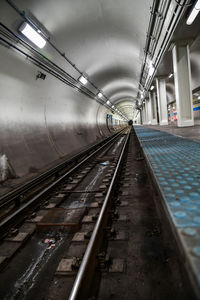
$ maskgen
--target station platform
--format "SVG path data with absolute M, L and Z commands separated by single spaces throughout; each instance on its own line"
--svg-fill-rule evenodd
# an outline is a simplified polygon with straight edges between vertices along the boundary
M 148 125 L 143 127 L 150 128 L 156 130 L 163 131 L 175 135 L 191 139 L 196 141 L 200 141 L 200 125 L 197 124 L 193 126 L 187 127 L 177 127 L 177 125 L 175 124 L 171 124 L 167 125 Z
M 173 231 L 175 234 L 180 249 L 183 255 L 183 259 L 192 281 L 195 285 L 196 291 L 200 298 L 200 164 L 199 160 L 200 156 L 200 143 L 196 141 L 178 136 L 173 135 L 168 132 L 155 130 L 147 126 L 134 126 L 136 133 L 145 156 L 154 176 L 162 196 L 162 204 L 166 212 Z

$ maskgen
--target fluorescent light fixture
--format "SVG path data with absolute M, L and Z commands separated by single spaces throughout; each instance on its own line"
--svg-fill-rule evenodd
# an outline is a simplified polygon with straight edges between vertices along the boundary
M 155 69 L 152 63 L 152 61 L 150 61 L 149 68 L 149 76 L 152 76 L 154 72 Z
M 114 108 L 114 105 L 112 105 L 112 108 Z
M 100 98 L 104 97 L 102 96 L 104 95 L 100 92 L 96 95 Z
M 42 32 L 39 30 L 37 31 L 27 23 L 25 22 L 20 26 L 19 31 L 25 36 L 38 47 L 41 48 L 43 48 L 45 46 L 46 42 L 45 39 L 37 32 Z
M 110 105 L 110 101 L 108 100 L 107 99 L 106 104 Z
M 200 100 L 200 96 L 199 95 L 197 99 Z
M 191 25 L 197 16 L 199 12 L 200 8 L 200 0 L 198 0 L 191 11 L 186 21 L 186 22 L 187 25 Z
M 172 78 L 173 77 L 173 73 L 171 73 L 168 77 L 168 78 Z
M 153 84 L 150 89 L 151 90 L 155 89 L 154 88 Z
M 79 79 L 80 82 L 84 85 L 86 85 L 88 81 L 84 76 L 80 76 Z

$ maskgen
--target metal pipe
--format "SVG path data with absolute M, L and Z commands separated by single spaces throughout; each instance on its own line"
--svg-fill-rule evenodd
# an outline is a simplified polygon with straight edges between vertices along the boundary
M 72 80 L 77 83 L 77 79 L 76 79 L 64 70 L 57 65 L 52 61 L 45 56 L 21 38 L 15 33 L 12 31 L 6 26 L 2 23 L 0 23 L 0 26 L 4 28 L 6 30 L 12 35 L 19 41 L 27 48 L 27 47 L 31 49 L 31 51 L 35 52 L 36 54 L 40 56 L 48 62 L 54 66 L 58 69 L 63 73 L 66 75 Z M 90 92 L 91 94 L 92 92 L 85 87 L 82 88 L 84 88 Z M 97 96 L 94 93 L 92 94 L 95 96 Z
M 68 76 L 75 82 L 77 82 L 77 80 L 72 76 L 57 65 L 52 61 L 45 56 L 40 52 L 25 41 L 18 35 L 8 28 L 7 26 L 0 22 L 0 26 L 10 33 L 10 34 L 18 40 L 21 44 L 27 48 L 31 49 L 31 51 L 32 51 L 41 57 L 46 61 L 53 65 L 54 66 L 62 72 L 66 74 Z
M 155 22 L 154 22 L 151 34 L 149 43 L 149 47 L 148 52 L 151 53 L 152 60 L 153 58 L 154 52 L 153 49 L 155 49 L 157 45 L 159 37 L 159 35 L 156 35 L 160 27 L 161 29 L 163 25 L 165 20 L 165 16 L 161 21 L 160 15 L 162 15 L 162 9 L 163 5 L 162 4 L 166 2 L 164 1 L 157 3 L 157 7 L 155 11 Z M 148 67 L 146 64 L 144 67 L 143 80 L 145 81 L 146 78 L 148 74 L 148 70 L 147 72 L 144 70 L 149 68 Z M 172 0 L 168 0 L 169 3 Z M 144 77 L 144 73 L 147 73 L 145 75 Z M 154 37 L 154 39 L 151 38 Z
M 81 71 L 70 59 L 66 56 L 64 51 L 62 51 L 59 49 L 57 47 L 51 40 L 49 36 L 48 38 L 41 32 L 42 35 L 45 40 L 51 45 L 54 50 L 58 53 L 74 68 L 80 75 L 84 76 L 84 72 Z M 15 4 L 12 0 L 6 0 L 7 3 L 23 18 L 26 22 L 37 30 L 38 28 L 32 20 L 26 16 L 25 11 L 21 11 Z M 87 78 L 88 82 L 96 89 L 98 93 L 101 90 L 88 78 Z M 109 100 L 109 98 L 105 95 L 102 93 L 106 100 Z
M 40 57 L 46 61 L 51 65 L 57 69 L 56 71 L 51 69 L 46 65 L 42 62 L 36 59 L 29 54 L 25 53 L 23 50 L 4 39 L 0 38 L 2 41 L 19 52 L 27 57 L 32 60 L 33 64 L 34 63 L 44 70 L 48 72 L 52 75 L 66 84 L 77 90 L 82 93 L 88 96 L 109 109 L 111 108 L 105 103 L 98 99 L 95 94 L 85 87 L 80 88 L 76 86 L 77 80 L 72 76 L 49 59 L 30 45 L 27 43 L 16 34 L 13 32 L 6 26 L 2 23 L 0 23 L 0 26 L 7 30 L 10 34 L 14 36 L 24 47 L 30 49 Z M 69 79 L 64 78 L 62 78 L 64 77 L 57 72 L 59 71 Z
M 145 51 L 145 56 L 141 72 L 140 78 L 140 82 L 142 85 L 142 80 L 145 67 L 148 53 L 150 42 L 151 36 L 154 26 L 156 18 L 156 12 L 158 8 L 159 4 L 159 0 L 154 0 L 152 11 L 152 12 L 151 16 L 148 30 L 147 35 L 146 43 L 145 44 L 145 48 L 144 53 Z
M 159 23 L 160 26 L 157 29 L 157 30 L 156 34 L 154 34 L 156 38 L 155 41 L 154 45 L 152 45 L 152 52 L 151 50 L 152 55 L 154 55 L 157 44 L 156 43 L 156 39 L 158 39 L 162 31 L 164 24 L 167 14 L 170 4 L 170 2 L 172 1 L 168 0 L 168 2 L 164 1 L 164 8 L 162 14 L 164 14 L 163 17 L 162 22 L 159 18 L 160 23 L 159 21 L 160 25 Z
M 16 50 L 25 56 L 29 59 L 34 63 L 38 65 L 40 67 L 54 76 L 59 79 L 63 82 L 72 87 L 78 90 L 86 95 L 92 99 L 96 96 L 89 91 L 91 94 L 85 92 L 72 83 L 70 82 L 66 79 L 61 76 L 63 75 L 58 74 L 54 71 L 48 67 L 43 63 L 37 59 L 33 57 L 29 54 L 25 52 L 21 49 L 1 37 L 0 36 L 0 41 L 1 41 L 6 44 L 10 47 Z M 95 100 L 97 101 L 96 98 Z
M 163 18 L 162 22 L 160 22 L 160 18 L 157 22 L 156 21 L 158 18 L 157 13 L 158 15 L 159 7 L 162 13 L 162 9 L 166 8 L 166 6 L 167 5 L 167 7 L 168 9 L 171 1 L 172 0 L 168 0 L 167 4 L 165 2 L 166 1 L 159 3 L 161 2 L 157 2 L 156 10 L 154 10 L 154 14 L 156 15 L 154 23 L 150 24 L 153 26 L 151 34 L 148 38 L 150 39 L 149 43 L 149 47 L 147 52 L 146 50 L 146 56 L 150 48 L 151 45 L 151 51 L 152 58 L 155 53 L 156 48 L 158 43 L 158 38 L 163 28 L 167 13 L 168 10 L 166 9 L 165 10 L 165 14 Z M 144 77 L 145 70 L 149 67 L 146 64 L 146 59 L 143 65 L 143 73 L 141 73 L 142 76 L 141 83 L 143 79 L 143 85 L 145 85 L 146 78 L 148 75 L 148 71 Z M 155 40 L 156 41 L 152 42 L 152 46 L 151 43 L 151 38 L 150 40 L 151 35 L 153 35 L 155 36 Z M 155 34 L 154 33 L 155 30 L 159 31 L 159 35 Z M 155 27 L 157 23 L 159 23 L 159 26 L 158 25 L 156 29 Z M 165 5 L 161 5 L 164 3 Z M 156 42 L 157 40 L 157 44 Z
M 78 294 L 81 287 L 82 282 L 85 275 L 90 258 L 92 254 L 95 243 L 98 236 L 98 233 L 100 229 L 109 200 L 110 196 L 110 195 L 112 191 L 122 160 L 125 150 L 130 134 L 130 131 L 126 138 L 126 140 L 122 149 L 113 177 L 104 201 L 103 205 L 96 223 L 91 237 L 85 253 L 80 267 L 78 272 L 72 289 L 69 297 L 68 300 L 73 300 L 77 299 Z
M 176 1 L 176 7 L 174 10 L 175 13 L 174 13 L 172 17 L 167 31 L 160 46 L 160 48 L 157 54 L 156 55 L 155 64 L 155 68 L 154 72 L 151 77 L 151 78 L 148 79 L 148 82 L 144 82 L 147 80 L 148 72 L 145 77 L 144 75 L 143 78 L 144 83 L 145 87 L 145 90 L 148 90 L 153 80 L 154 75 L 163 56 L 170 42 L 171 38 L 182 15 L 184 14 L 185 10 L 189 4 L 187 3 L 191 1 L 189 0 L 185 0 L 183 4 L 183 5 L 180 6 Z M 165 17 L 161 25 L 162 25 L 161 31 L 164 25 L 164 22 L 166 19 L 167 14 L 165 14 Z M 154 46 L 153 55 L 155 55 L 157 44 Z M 167 7 L 169 7 L 169 0 L 168 3 Z M 144 69 L 148 67 L 146 66 L 144 66 Z
M 149 80 L 146 86 L 147 91 L 152 83 L 154 74 L 155 74 L 156 70 L 158 67 L 160 62 L 163 57 L 165 52 L 169 45 L 171 41 L 171 37 L 173 34 L 176 28 L 178 23 L 185 12 L 185 11 L 190 4 L 189 4 L 187 2 L 191 3 L 190 2 L 190 0 L 186 1 L 188 0 L 185 0 L 183 5 L 180 6 L 181 5 L 177 4 L 177 8 L 179 7 L 178 14 L 177 12 L 177 17 L 174 16 L 173 21 L 171 21 L 171 22 L 173 26 L 170 31 L 169 30 L 166 34 L 166 38 L 163 41 L 162 45 L 159 52 L 158 52 L 156 64 L 154 73 L 152 76 L 151 80 Z M 177 3 L 176 0 L 175 2 Z

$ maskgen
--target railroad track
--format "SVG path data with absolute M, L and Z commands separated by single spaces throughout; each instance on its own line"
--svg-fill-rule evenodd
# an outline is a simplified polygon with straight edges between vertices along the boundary
M 30 193 L 36 186 L 40 185 L 44 182 L 48 180 L 49 178 L 53 177 L 54 179 L 65 172 L 67 168 L 71 167 L 72 164 L 76 164 L 96 150 L 105 144 L 105 147 L 109 141 L 113 141 L 116 137 L 120 135 L 120 133 L 124 131 L 124 129 L 117 133 L 116 133 L 97 143 L 85 150 L 77 154 L 63 162 L 59 164 L 55 167 L 45 172 L 33 179 L 32 179 L 24 184 L 23 184 L 2 196 L 0 198 L 0 209 L 3 209 L 8 206 L 13 204 L 14 203 L 18 206 L 19 206 L 21 201 L 26 197 L 26 193 Z
M 119 175 L 122 167 L 124 157 L 125 157 L 127 145 L 129 140 L 130 132 L 129 132 L 125 140 L 117 163 L 108 189 L 105 197 L 102 202 L 102 206 L 98 214 L 98 218 L 95 225 L 92 233 L 87 247 L 80 266 L 73 286 L 68 300 L 83 299 L 87 299 L 88 295 L 88 291 L 86 287 L 90 286 L 93 276 L 95 269 L 98 252 L 100 252 L 100 249 L 103 238 L 105 235 L 105 228 L 107 224 L 109 215 L 109 211 L 111 208 L 113 199 L 114 191 L 118 182 Z M 95 266 L 92 269 L 91 266 Z M 105 260 L 105 256 L 103 259 Z
M 16 225 L 17 219 L 19 223 L 27 211 L 36 207 L 41 200 L 45 200 L 53 190 L 54 190 L 64 181 L 68 178 L 81 167 L 85 164 L 91 159 L 97 155 L 107 147 L 110 148 L 115 141 L 124 131 L 124 129 L 116 134 L 94 145 L 90 148 L 82 152 L 77 155 L 42 174 L 36 178 L 18 187 L 0 198 L 0 208 L 1 212 L 0 233 L 2 239 L 7 232 L 9 227 Z M 4 210 L 6 212 L 3 214 Z
M 59 236 L 56 247 L 62 247 L 62 242 L 72 238 L 72 232 L 76 232 L 79 228 L 81 219 L 88 216 L 88 211 L 93 208 L 97 210 L 103 205 L 102 196 L 105 197 L 107 188 L 110 194 L 109 183 L 114 171 L 116 165 L 120 154 L 120 150 L 123 146 L 125 139 L 127 142 L 127 129 L 117 134 L 104 144 L 84 158 L 71 168 L 33 197 L 24 203 L 8 216 L 1 221 L 0 226 L 1 237 L 3 236 L 0 246 L 0 268 L 4 268 L 8 265 L 12 264 L 20 253 L 26 250 L 32 242 L 35 236 L 39 239 L 38 235 L 49 235 L 48 230 L 53 231 L 54 238 L 49 240 L 57 241 L 57 232 Z M 63 213 L 75 214 L 75 220 L 62 221 L 61 224 L 56 224 L 51 219 L 55 218 L 54 212 L 59 213 L 58 219 L 63 217 Z M 27 288 L 23 289 L 23 283 L 21 286 L 14 291 L 11 291 L 12 297 L 24 292 Z M 43 221 L 44 215 L 44 211 L 48 215 L 50 214 L 50 222 L 48 218 L 48 225 Z M 97 212 L 91 217 L 95 220 L 99 217 Z M 98 209 L 94 205 L 94 199 L 96 199 L 98 204 Z M 44 241 L 44 246 L 51 246 L 51 242 L 46 245 Z M 65 228 L 72 228 L 67 231 L 67 238 Z M 29 256 L 29 251 L 23 257 Z M 27 272 L 25 265 L 24 274 Z M 34 261 L 38 261 L 38 256 Z M 32 264 L 34 259 L 29 263 Z M 76 223 L 74 227 L 73 221 Z M 114 172 L 114 177 L 117 175 Z M 15 201 L 14 196 L 12 201 Z M 77 204 L 77 198 L 79 199 Z

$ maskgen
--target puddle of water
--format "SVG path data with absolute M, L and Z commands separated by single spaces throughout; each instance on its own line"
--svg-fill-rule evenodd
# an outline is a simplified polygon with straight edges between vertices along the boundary
M 87 187 L 86 186 L 85 192 L 91 191 L 96 183 L 98 179 L 102 174 L 104 170 L 107 167 L 105 166 L 100 166 L 102 165 L 98 166 L 98 168 L 97 172 L 95 176 Z M 81 202 L 85 203 L 86 200 L 89 194 L 90 193 L 86 193 L 82 194 L 82 195 L 80 199 L 80 203 Z
M 121 137 L 120 139 L 115 146 L 112 152 L 112 154 L 116 154 L 115 153 L 117 149 L 124 139 L 124 137 Z
M 109 161 L 105 161 L 105 162 L 100 163 L 100 165 L 106 166 L 110 164 L 110 162 Z
M 94 190 L 93 188 L 95 185 L 98 179 L 102 174 L 105 169 L 106 167 L 107 169 L 107 165 L 98 164 L 97 167 L 98 168 L 96 174 L 89 184 L 87 186 L 84 191 L 85 192 L 81 194 L 79 200 L 74 201 L 67 207 L 70 208 L 79 208 L 85 206 L 85 204 L 88 198 L 91 194 L 90 191 Z

